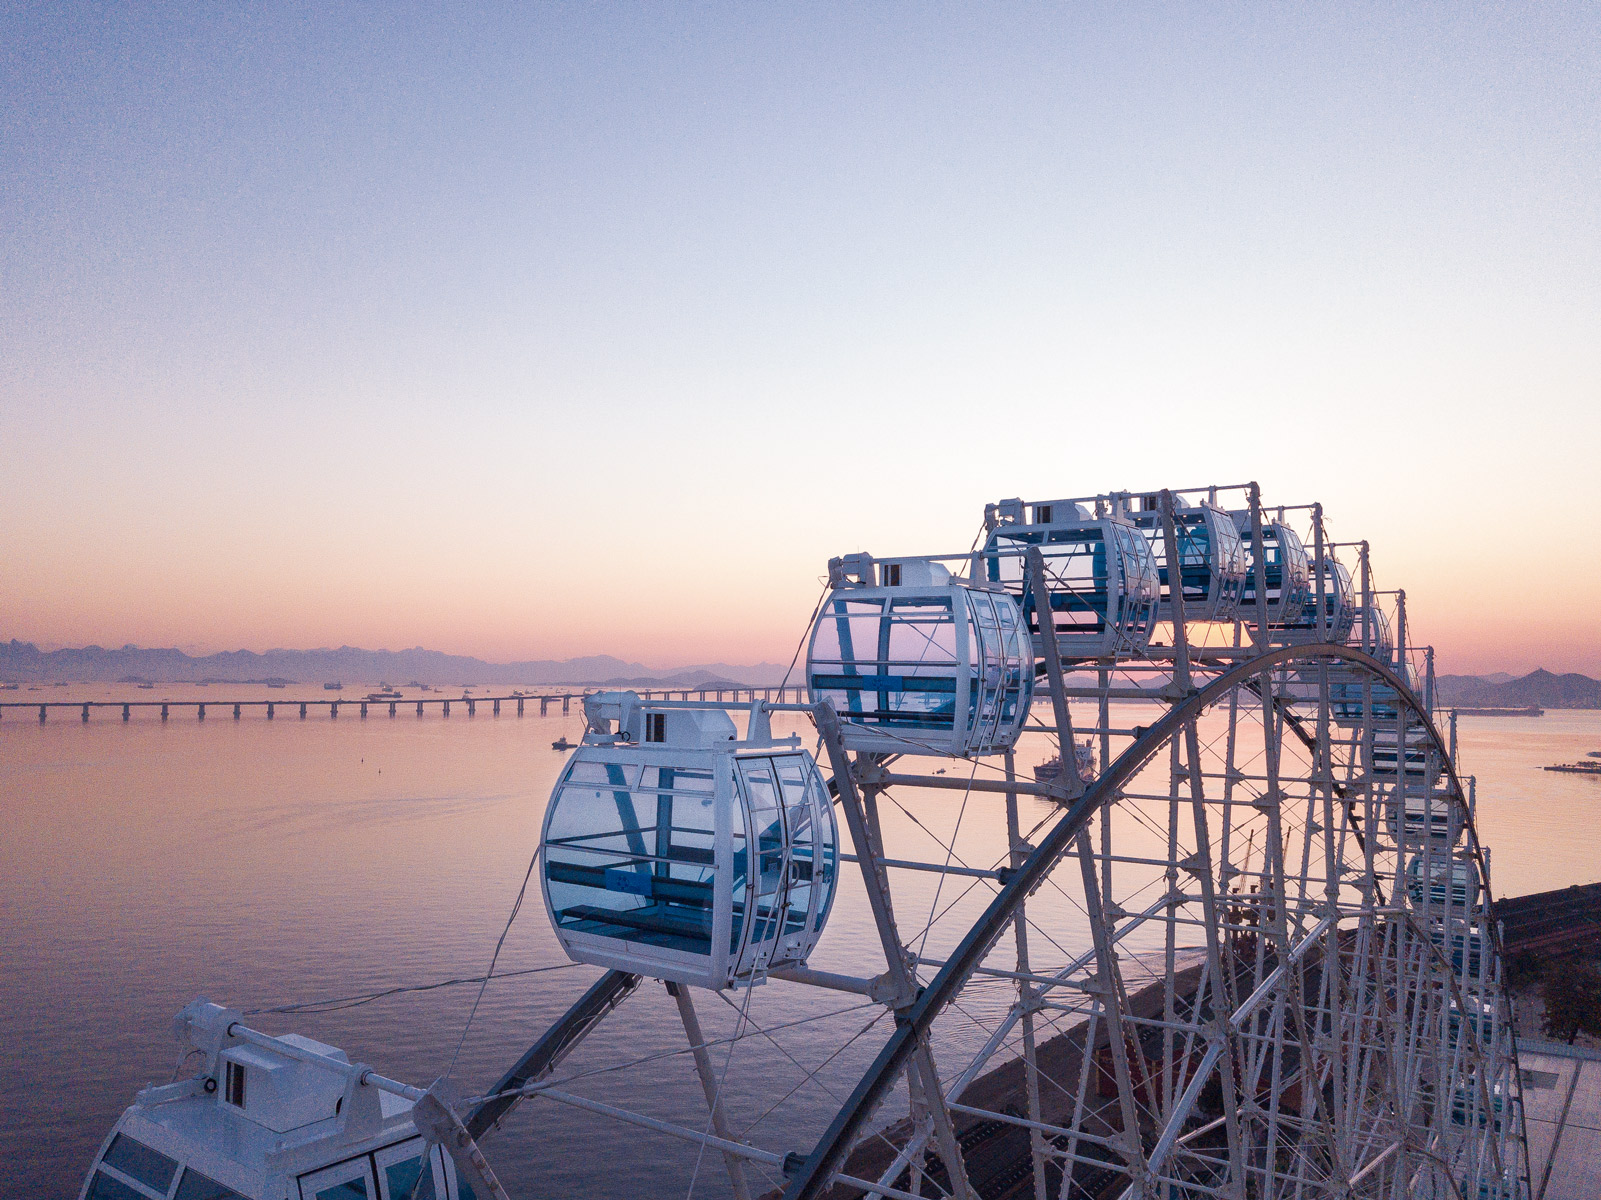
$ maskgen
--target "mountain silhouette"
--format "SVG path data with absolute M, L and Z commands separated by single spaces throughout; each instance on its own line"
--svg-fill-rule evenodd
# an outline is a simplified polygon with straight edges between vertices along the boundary
M 194 657 L 174 648 L 140 648 L 129 644 L 117 650 L 94 646 L 41 651 L 35 644 L 14 640 L 0 643 L 0 681 L 13 682 L 104 681 L 210 682 L 285 681 L 310 683 L 396 681 L 416 680 L 427 684 L 504 684 L 533 685 L 593 683 L 616 679 L 636 680 L 642 686 L 667 683 L 699 684 L 723 682 L 757 687 L 778 684 L 786 668 L 772 663 L 737 665 L 719 663 L 670 668 L 651 668 L 608 655 L 498 663 L 416 647 L 408 650 L 370 650 L 347 646 L 307 650 L 275 649 L 260 653 L 242 650 Z

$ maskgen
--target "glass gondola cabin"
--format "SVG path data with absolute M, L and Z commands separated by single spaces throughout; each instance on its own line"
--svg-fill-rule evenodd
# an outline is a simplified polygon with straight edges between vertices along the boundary
M 553 789 L 542 835 L 544 895 L 557 938 L 572 960 L 715 989 L 758 980 L 773 966 L 804 963 L 826 922 L 837 874 L 837 826 L 817 763 L 796 738 L 772 739 L 757 708 L 747 738 L 739 741 L 728 713 L 704 705 L 641 703 L 634 693 L 601 693 L 584 699 L 589 728 Z
M 1465 931 L 1454 931 L 1449 934 L 1437 926 L 1429 930 L 1430 940 L 1450 967 L 1450 972 L 1463 982 L 1477 986 L 1492 981 L 1495 960 L 1491 954 L 1486 934 L 1472 925 Z
M 1246 581 L 1247 555 L 1234 521 L 1220 509 L 1209 504 L 1174 509 L 1173 520 L 1186 622 L 1232 622 Z M 1158 574 L 1159 592 L 1156 620 L 1170 623 L 1175 616 L 1171 594 L 1172 580 L 1158 495 L 1141 495 L 1133 498 L 1131 518 L 1147 539 Z
M 1262 524 L 1262 548 L 1264 567 L 1266 617 L 1269 627 L 1295 623 L 1300 620 L 1308 604 L 1311 592 L 1311 564 L 1305 547 L 1296 533 L 1282 521 L 1263 519 Z M 1254 629 L 1259 618 L 1256 578 L 1256 554 L 1249 511 L 1235 511 L 1232 515 L 1247 557 L 1247 573 L 1239 604 L 1238 615 Z
M 174 1027 L 188 1052 L 181 1061 L 190 1078 L 142 1090 L 105 1139 L 78 1194 L 80 1200 L 474 1200 L 474 1193 L 449 1156 L 426 1144 L 412 1119 L 413 1101 L 360 1082 L 361 1067 L 336 1048 L 293 1033 L 273 1039 L 275 1047 L 245 1043 L 232 1033 L 241 1014 L 199 999 L 182 1011 Z
M 1336 679 L 1331 688 L 1332 715 L 1337 724 L 1349 727 L 1361 726 L 1368 717 L 1382 728 L 1387 722 L 1392 728 L 1398 718 L 1399 708 L 1394 690 L 1390 685 L 1372 681 L 1364 672 L 1351 669 L 1345 678 Z M 1410 683 L 1410 673 L 1399 666 L 1389 622 L 1381 607 L 1371 603 L 1363 610 L 1358 602 L 1351 635 L 1356 646 L 1393 670 Z
M 1448 1003 L 1446 1017 L 1446 1027 L 1448 1039 L 1453 1045 L 1474 1040 L 1485 1045 L 1492 1044 L 1496 1039 L 1501 1023 L 1495 1002 L 1470 991 L 1463 993 L 1460 1006 L 1454 996 Z
M 1432 841 L 1446 847 L 1456 844 L 1460 839 L 1465 826 L 1466 815 L 1465 806 L 1442 787 L 1420 795 L 1411 787 L 1401 789 L 1398 797 L 1393 789 L 1383 797 L 1385 829 L 1392 843 L 1399 845 L 1403 840 L 1415 846 L 1425 841 Z
M 999 586 L 977 586 L 954 576 L 942 564 L 920 559 L 876 559 L 861 553 L 830 561 L 830 590 L 810 633 L 806 673 L 812 702 L 828 701 L 839 717 L 845 747 L 857 751 L 966 757 L 1001 752 L 1015 743 L 1029 710 L 1034 682 L 1034 657 L 1017 601 Z
M 1269 642 L 1276 645 L 1304 645 L 1312 643 L 1342 645 L 1349 643 L 1356 621 L 1358 606 L 1354 597 L 1351 576 L 1343 564 L 1331 556 L 1325 556 L 1321 572 L 1315 563 L 1311 568 L 1311 582 L 1308 587 L 1308 598 L 1299 617 L 1269 629 Z M 1321 621 L 1319 617 L 1319 575 L 1321 575 Z
M 1398 737 L 1395 722 L 1382 723 L 1376 727 L 1371 738 L 1364 739 L 1362 760 L 1372 779 L 1382 783 L 1394 783 L 1401 776 L 1409 787 L 1422 786 L 1433 789 L 1438 785 L 1444 770 L 1443 758 L 1427 730 L 1409 713 L 1404 741 Z
M 1027 555 L 1030 547 L 1039 546 L 1043 559 L 1058 654 L 1067 661 L 1090 661 L 1140 653 L 1147 647 L 1156 617 L 1161 583 L 1147 536 L 1118 508 L 1112 515 L 1094 516 L 1079 503 L 1067 501 L 1028 503 L 1013 498 L 985 507 L 986 540 L 982 556 L 986 581 L 999 584 L 1021 600 L 1039 655 L 1046 645 L 1032 602 L 1027 596 Z
M 1408 898 L 1416 909 L 1449 910 L 1459 917 L 1465 917 L 1477 904 L 1480 891 L 1479 877 L 1476 863 L 1465 856 L 1442 854 L 1415 854 L 1408 862 L 1406 872 Z

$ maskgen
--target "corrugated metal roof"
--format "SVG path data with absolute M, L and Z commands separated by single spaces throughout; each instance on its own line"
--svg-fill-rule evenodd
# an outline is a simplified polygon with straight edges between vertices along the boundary
M 1551 1046 L 1536 1050 L 1520 1040 L 1519 1059 L 1523 1074 L 1523 1089 L 1529 1146 L 1529 1165 L 1533 1200 L 1597 1200 L 1601 1195 L 1601 1061 L 1564 1046 Z

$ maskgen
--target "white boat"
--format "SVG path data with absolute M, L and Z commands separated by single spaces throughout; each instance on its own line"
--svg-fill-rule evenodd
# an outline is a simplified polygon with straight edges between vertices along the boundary
M 1087 740 L 1075 746 L 1075 764 L 1081 782 L 1087 784 L 1093 782 L 1096 777 L 1096 755 L 1092 740 Z M 1034 778 L 1039 782 L 1053 782 L 1062 776 L 1062 758 L 1059 754 L 1034 767 Z
M 185 1080 L 140 1091 L 105 1140 L 78 1195 L 80 1200 L 315 1200 L 475 1200 L 506 1196 L 491 1172 L 470 1160 L 481 1155 L 438 1087 L 426 1091 L 383 1077 L 334 1047 L 294 1034 L 273 1037 L 245 1027 L 238 1012 L 198 999 L 179 1013 L 174 1030 L 188 1052 L 184 1062 L 204 1059 L 198 1073 Z M 447 1137 L 454 1148 L 446 1153 L 439 1143 Z

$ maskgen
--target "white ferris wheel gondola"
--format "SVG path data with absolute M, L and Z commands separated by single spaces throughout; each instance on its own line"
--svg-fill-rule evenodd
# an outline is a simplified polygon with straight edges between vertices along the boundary
M 607 692 L 584 698 L 588 729 L 554 787 L 542 834 L 544 896 L 562 950 L 577 961 L 712 989 L 758 981 L 772 966 L 804 964 L 827 919 L 837 873 L 837 828 L 821 773 L 797 738 L 771 738 L 765 712 L 754 706 L 746 739 L 738 741 L 733 721 L 724 710 L 688 703 L 646 702 L 631 692 Z
M 1391 740 L 1401 709 L 1395 690 L 1386 684 L 1374 682 L 1365 683 L 1356 675 L 1345 673 L 1330 688 L 1331 717 L 1337 723 L 1348 728 L 1359 728 L 1370 720 L 1380 729 L 1388 729 Z M 1399 674 L 1411 686 L 1410 672 L 1402 656 L 1397 652 L 1390 622 L 1382 607 L 1371 598 L 1365 607 L 1358 600 L 1354 606 L 1352 634 L 1359 648 Z
M 1057 651 L 1062 661 L 1092 661 L 1140 654 L 1147 647 L 1156 618 L 1161 583 L 1146 535 L 1130 519 L 1119 496 L 1098 503 L 1103 512 L 1097 516 L 1075 501 L 1028 502 L 1013 498 L 986 506 L 984 524 L 987 537 L 982 555 L 986 581 L 1003 585 L 1020 600 L 1028 595 L 1028 552 L 1036 546 L 1042 556 Z M 1031 602 L 1026 606 L 1037 655 L 1047 645 Z
M 475 1190 L 452 1156 L 418 1128 L 428 1093 L 379 1075 L 335 1047 L 294 1033 L 273 1037 L 243 1026 L 241 1014 L 200 998 L 178 1014 L 173 1030 L 181 1046 L 180 1066 L 196 1072 L 188 1078 L 142 1089 L 103 1142 L 79 1193 L 80 1200 L 426 1200 L 486 1200 L 499 1182 L 481 1179 Z
M 1459 920 L 1475 912 L 1480 894 L 1480 883 L 1477 865 L 1468 855 L 1427 852 L 1412 855 L 1406 866 L 1407 894 L 1414 909 L 1419 911 L 1453 913 Z
M 1228 622 L 1234 619 L 1247 578 L 1249 558 L 1233 518 L 1216 505 L 1206 501 L 1190 507 L 1178 506 L 1172 512 L 1186 622 Z M 1155 620 L 1170 623 L 1175 615 L 1159 494 L 1144 494 L 1131 498 L 1131 518 L 1147 539 L 1157 569 L 1160 588 Z
M 1033 656 L 1018 603 L 998 586 L 977 585 L 953 575 L 940 563 L 924 559 L 875 559 L 856 553 L 830 562 L 830 590 L 814 623 L 808 643 L 807 678 L 812 702 L 828 701 L 839 717 L 844 745 L 854 751 L 963 757 L 999 753 L 1014 745 L 1029 711 L 1034 686 Z
M 1356 623 L 1358 607 L 1349 570 L 1330 552 L 1326 552 L 1320 568 L 1314 561 L 1309 568 L 1308 598 L 1299 616 L 1269 629 L 1268 641 L 1275 645 L 1305 645 L 1314 643 L 1344 645 L 1349 643 Z M 1321 595 L 1321 620 L 1319 599 Z
M 1414 846 L 1428 841 L 1451 847 L 1460 841 L 1465 827 L 1465 813 L 1461 805 L 1453 801 L 1449 791 L 1437 786 L 1426 791 L 1416 788 L 1403 789 L 1403 795 L 1387 795 L 1384 799 L 1385 830 L 1391 842 L 1398 846 L 1405 842 Z
M 1247 576 L 1239 603 L 1239 614 L 1254 635 L 1260 615 L 1257 605 L 1264 604 L 1268 628 L 1295 623 L 1301 619 L 1311 597 L 1311 561 L 1304 544 L 1294 530 L 1281 519 L 1261 520 L 1264 595 L 1260 603 L 1257 596 L 1256 553 L 1250 510 L 1232 512 L 1247 558 Z

